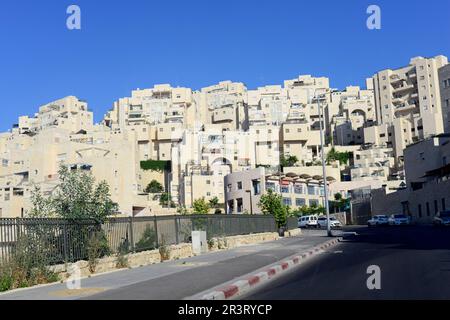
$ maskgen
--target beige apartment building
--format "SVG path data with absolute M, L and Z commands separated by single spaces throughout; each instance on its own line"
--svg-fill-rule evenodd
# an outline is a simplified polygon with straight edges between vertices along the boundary
M 372 190 L 372 214 L 406 214 L 411 216 L 414 222 L 424 224 L 430 224 L 438 212 L 450 209 L 450 196 L 448 192 L 450 185 L 450 172 L 449 168 L 450 150 L 450 136 L 448 133 L 432 137 L 408 146 L 405 150 L 405 162 L 406 188 L 389 194 L 384 189 Z
M 376 120 L 375 104 L 373 88 L 372 90 L 369 81 L 367 87 L 364 91 L 357 86 L 349 86 L 343 91 L 333 91 L 331 94 L 331 101 L 329 105 L 329 115 L 332 134 L 334 144 L 343 146 L 348 145 L 358 145 L 363 144 L 365 140 L 364 135 L 364 127 L 374 124 Z
M 260 167 L 249 171 L 237 172 L 227 175 L 224 179 L 226 211 L 229 214 L 261 214 L 262 212 L 259 203 L 262 195 L 266 193 L 270 189 L 276 193 L 281 194 L 283 203 L 294 209 L 305 206 L 324 205 L 324 190 L 322 176 L 312 177 L 301 176 L 294 174 L 278 175 L 274 173 L 270 173 L 266 168 Z M 328 196 L 332 197 L 331 190 Z
M 393 150 L 389 148 L 372 146 L 364 147 L 362 146 L 360 149 L 354 152 L 354 163 L 351 169 L 351 181 L 367 181 L 376 180 L 387 181 L 391 179 L 391 170 L 394 166 Z
M 41 184 L 47 192 L 51 192 L 58 180 L 57 169 L 60 163 L 91 171 L 98 180 L 106 180 L 110 185 L 113 199 L 119 203 L 121 213 L 128 215 L 142 215 L 159 213 L 165 211 L 143 190 L 152 179 L 160 181 L 177 205 L 190 207 L 196 199 L 217 197 L 222 204 L 228 202 L 224 177 L 245 174 L 263 165 L 270 173 L 279 168 L 280 155 L 294 155 L 300 160 L 294 168 L 286 168 L 292 176 L 285 179 L 294 182 L 290 188 L 275 187 L 293 193 L 284 201 L 293 205 L 317 200 L 317 194 L 307 192 L 304 197 L 296 197 L 295 184 L 319 185 L 320 168 L 317 164 L 322 152 L 328 153 L 331 148 L 351 148 L 355 156 L 353 168 L 331 164 L 328 168 L 331 185 L 343 184 L 339 190 L 351 190 L 352 185 L 395 186 L 402 180 L 391 180 L 393 175 L 400 178 L 403 167 L 403 150 L 410 144 L 445 130 L 449 112 L 447 92 L 450 87 L 447 57 L 439 56 L 432 58 L 414 57 L 408 66 L 398 69 L 380 71 L 366 82 L 366 89 L 351 85 L 342 91 L 331 89 L 328 78 L 305 75 L 286 81 L 281 85 L 269 85 L 250 90 L 241 82 L 224 81 L 198 90 L 162 84 L 146 89 L 133 90 L 130 96 L 118 99 L 100 124 L 96 125 L 85 101 L 71 96 L 43 105 L 33 117 L 21 116 L 10 132 L 0 134 L 0 188 L 1 192 L 0 207 L 4 216 L 20 216 L 27 211 L 30 188 L 33 183 Z M 146 160 L 171 161 L 171 172 L 163 174 L 140 169 L 140 162 Z M 324 151 L 320 146 L 320 124 L 324 127 Z M 265 174 L 264 188 L 274 179 L 269 173 Z M 342 173 L 351 176 L 353 181 L 340 181 Z M 360 150 L 359 145 L 372 146 Z M 236 201 L 232 210 L 239 208 Z
M 403 151 L 407 145 L 437 134 L 444 133 L 443 107 L 440 94 L 438 70 L 449 63 L 446 56 L 437 56 L 433 58 L 418 57 L 411 59 L 409 66 L 393 70 L 389 69 L 381 71 L 373 76 L 373 84 L 375 92 L 375 98 L 377 125 L 364 129 L 365 142 L 377 145 L 384 145 L 394 149 L 395 159 L 398 166 L 403 166 Z
M 112 199 L 119 204 L 119 213 L 127 215 L 149 214 L 149 196 L 142 191 L 151 178 L 148 173 L 143 172 L 139 166 L 136 133 L 132 131 L 112 131 L 107 127 L 100 125 L 93 126 L 92 113 L 88 111 L 86 103 L 77 103 L 75 97 L 68 97 L 42 107 L 36 117 L 31 119 L 32 127 L 18 127 L 10 133 L 1 135 L 0 154 L 1 161 L 0 174 L 0 217 L 10 217 L 25 216 L 30 208 L 30 195 L 34 186 L 39 186 L 45 195 L 50 195 L 59 182 L 58 171 L 60 165 L 66 165 L 73 169 L 85 170 L 90 171 L 98 182 L 104 180 L 109 184 Z M 78 111 L 73 106 L 78 106 Z

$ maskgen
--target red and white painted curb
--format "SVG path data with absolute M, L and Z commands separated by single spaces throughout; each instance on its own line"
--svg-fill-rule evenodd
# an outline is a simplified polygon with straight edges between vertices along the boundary
M 326 249 L 339 243 L 343 238 L 337 238 L 314 247 L 303 253 L 291 257 L 285 260 L 283 260 L 279 263 L 271 266 L 264 271 L 258 273 L 247 277 L 223 288 L 213 291 L 202 296 L 199 300 L 224 300 L 232 298 L 242 294 L 248 291 L 252 288 L 265 282 L 291 269 L 307 259 L 322 252 Z

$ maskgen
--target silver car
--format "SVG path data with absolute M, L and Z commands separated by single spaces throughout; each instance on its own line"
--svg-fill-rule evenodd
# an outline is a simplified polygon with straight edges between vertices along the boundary
M 373 226 L 377 226 L 388 225 L 389 223 L 389 219 L 387 215 L 374 215 L 370 220 L 369 219 L 367 223 L 369 227 Z

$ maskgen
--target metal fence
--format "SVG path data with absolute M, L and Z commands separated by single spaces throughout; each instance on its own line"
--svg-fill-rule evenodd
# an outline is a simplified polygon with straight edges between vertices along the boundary
M 192 231 L 206 231 L 208 239 L 215 237 L 220 237 L 277 231 L 277 226 L 273 216 L 265 215 L 191 215 L 187 216 L 170 216 L 111 218 L 101 225 L 89 220 L 39 219 L 0 219 L 0 261 L 7 261 L 21 245 L 21 239 L 27 239 L 28 246 L 27 250 L 45 251 L 48 261 L 53 264 L 86 259 L 89 239 L 100 231 L 111 253 L 126 252 L 136 252 L 155 249 L 163 245 L 169 245 L 190 242 Z M 288 218 L 287 229 L 297 229 L 297 218 Z
M 287 223 L 286 226 L 288 230 L 293 230 L 297 228 L 298 228 L 298 218 L 296 217 L 290 217 L 287 219 Z

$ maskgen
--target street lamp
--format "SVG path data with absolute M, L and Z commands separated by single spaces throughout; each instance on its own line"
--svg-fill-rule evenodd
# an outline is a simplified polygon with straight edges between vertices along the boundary
M 321 100 L 324 96 L 323 94 L 319 95 L 316 95 L 316 91 L 315 89 L 314 96 L 316 100 L 317 98 L 319 115 L 320 131 L 321 154 L 322 162 L 323 174 L 323 178 L 325 198 L 325 206 L 327 218 L 327 236 L 331 237 L 333 236 L 331 231 L 330 220 L 330 214 L 328 194 L 328 189 L 326 171 L 326 166 L 324 150 L 324 143 L 323 130 L 324 132 L 322 121 L 322 111 Z

